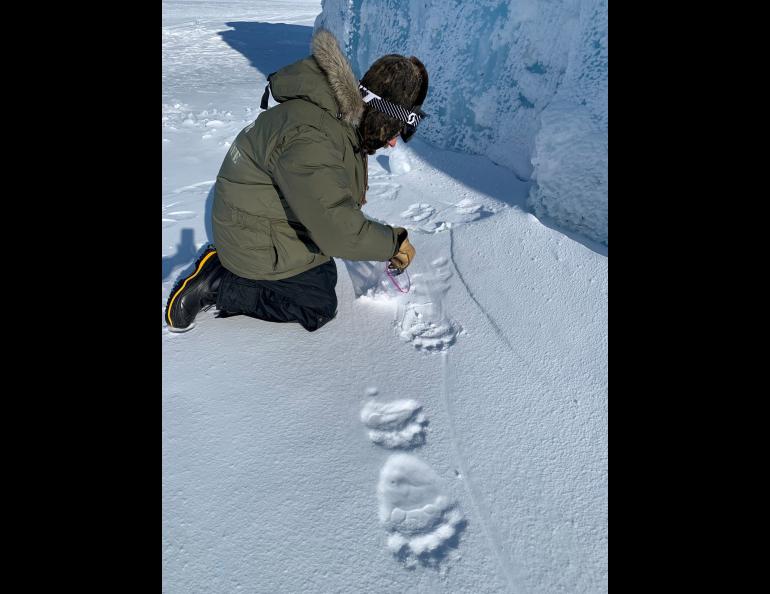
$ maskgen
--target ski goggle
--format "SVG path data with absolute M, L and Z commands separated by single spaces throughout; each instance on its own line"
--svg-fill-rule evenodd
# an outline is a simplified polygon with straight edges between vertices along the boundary
M 359 88 L 363 101 L 376 110 L 400 121 L 405 124 L 401 132 L 401 137 L 405 143 L 414 135 L 421 119 L 429 116 L 419 108 L 411 110 L 390 101 L 379 96 L 359 83 Z
M 417 126 L 419 122 L 418 120 L 415 124 L 406 123 L 401 133 L 401 137 L 404 142 L 408 142 L 417 130 Z M 421 118 L 427 117 L 427 114 L 418 109 L 415 113 Z

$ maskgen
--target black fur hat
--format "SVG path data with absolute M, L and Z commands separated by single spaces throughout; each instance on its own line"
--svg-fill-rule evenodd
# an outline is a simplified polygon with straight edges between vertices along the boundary
M 428 89 L 428 74 L 422 62 L 414 56 L 408 57 L 396 54 L 388 54 L 375 61 L 361 79 L 361 84 L 379 96 L 413 111 L 423 105 Z M 361 118 L 360 129 L 364 148 L 368 154 L 373 154 L 376 150 L 385 146 L 388 141 L 398 135 L 404 127 L 404 123 L 367 105 Z

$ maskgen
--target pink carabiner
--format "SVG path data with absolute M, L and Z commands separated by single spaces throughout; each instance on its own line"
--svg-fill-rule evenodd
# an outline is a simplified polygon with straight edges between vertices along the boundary
M 407 275 L 407 280 L 410 282 L 406 290 L 405 290 L 397 283 L 393 274 L 392 273 L 387 263 L 385 268 L 387 276 L 388 276 L 395 287 L 402 293 L 408 293 L 411 287 L 411 281 L 407 271 L 406 270 L 402 271 Z

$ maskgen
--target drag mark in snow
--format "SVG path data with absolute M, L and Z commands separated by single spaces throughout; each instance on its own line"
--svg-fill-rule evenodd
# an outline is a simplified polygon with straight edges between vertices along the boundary
M 454 249 L 453 234 L 450 228 L 450 257 L 455 270 L 456 270 L 459 278 L 469 296 L 477 306 L 482 313 L 487 319 L 497 334 L 509 348 L 511 351 L 516 352 L 513 346 L 505 334 L 485 308 L 479 303 L 470 287 L 463 277 L 456 263 L 454 255 Z
M 457 265 L 454 255 L 454 249 L 453 234 L 450 229 L 450 255 L 453 266 L 460 280 L 469 296 L 483 314 L 498 336 L 508 347 L 511 352 L 517 357 L 530 373 L 537 377 L 544 386 L 550 384 L 555 380 L 546 377 L 533 366 L 528 359 L 524 357 L 520 351 L 516 349 L 506 335 L 486 309 L 480 303 L 476 298 L 473 292 L 463 276 Z
M 361 420 L 369 430 L 368 434 L 371 441 L 388 449 L 416 447 L 425 443 L 425 426 L 427 422 L 420 403 L 412 399 L 404 399 L 384 403 L 375 401 L 366 402 L 361 412 Z
M 460 476 L 470 499 L 471 505 L 493 552 L 496 557 L 503 575 L 508 583 L 508 592 L 516 592 L 516 580 L 514 576 L 515 571 L 510 561 L 506 559 L 498 536 L 494 529 L 487 509 L 483 499 L 477 492 L 467 465 L 461 453 L 454 421 L 453 409 L 449 395 L 449 377 L 450 369 L 448 360 L 449 356 L 448 352 L 442 352 L 442 396 L 448 420 L 450 440 L 455 458 L 460 469 Z M 523 591 L 519 587 L 517 591 Z

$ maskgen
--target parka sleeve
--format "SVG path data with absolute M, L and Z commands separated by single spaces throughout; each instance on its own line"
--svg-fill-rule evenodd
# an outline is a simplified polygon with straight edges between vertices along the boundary
M 358 207 L 350 190 L 349 175 L 343 165 L 342 154 L 323 132 L 315 128 L 306 127 L 302 132 L 286 142 L 273 161 L 271 169 L 272 176 L 282 195 L 298 219 L 307 229 L 311 238 L 325 255 L 352 260 L 371 260 L 386 261 L 392 257 L 396 249 L 396 233 L 392 227 L 367 219 Z

